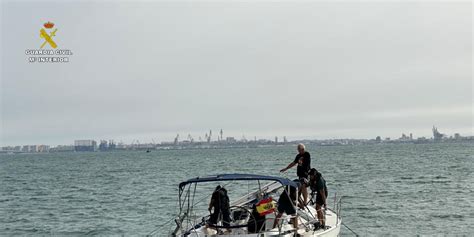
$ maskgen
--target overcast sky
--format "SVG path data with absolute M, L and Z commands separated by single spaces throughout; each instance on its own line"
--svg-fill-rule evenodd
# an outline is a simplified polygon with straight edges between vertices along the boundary
M 451 135 L 456 132 L 466 135 L 473 134 L 472 31 L 472 5 L 470 1 L 454 3 L 444 2 L 389 2 L 375 3 L 351 2 L 247 2 L 228 1 L 219 3 L 206 1 L 152 2 L 55 1 L 3 1 L 1 23 L 1 118 L 0 145 L 31 144 L 72 144 L 75 139 L 112 139 L 127 142 L 137 139 L 143 142 L 170 140 L 178 133 L 185 138 L 189 132 L 197 139 L 210 129 L 224 129 L 224 136 L 269 138 L 286 136 L 291 139 L 302 138 L 350 138 L 399 137 L 403 133 L 431 137 L 431 127 L 436 124 L 442 132 Z M 58 30 L 54 39 L 60 48 L 74 51 L 68 64 L 44 64 L 28 63 L 25 49 L 38 49 L 43 41 L 38 33 L 46 21 L 54 22 Z

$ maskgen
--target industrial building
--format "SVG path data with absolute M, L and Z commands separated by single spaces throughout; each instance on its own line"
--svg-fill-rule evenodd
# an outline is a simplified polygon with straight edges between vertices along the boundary
M 74 149 L 76 152 L 89 151 L 96 151 L 97 149 L 97 142 L 94 140 L 75 140 L 74 143 Z

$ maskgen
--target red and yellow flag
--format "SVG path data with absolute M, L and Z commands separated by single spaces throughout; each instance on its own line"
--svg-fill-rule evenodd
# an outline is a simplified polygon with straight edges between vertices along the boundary
M 269 197 L 258 202 L 256 205 L 257 212 L 262 216 L 272 213 L 275 210 L 276 206 L 276 202 L 270 197 Z

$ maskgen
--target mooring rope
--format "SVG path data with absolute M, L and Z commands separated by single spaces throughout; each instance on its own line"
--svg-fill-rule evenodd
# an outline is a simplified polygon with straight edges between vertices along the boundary
M 343 226 L 347 228 L 349 230 L 356 236 L 357 236 L 357 237 L 361 235 L 358 234 L 345 224 L 342 222 L 341 222 Z
M 156 229 L 152 231 L 148 234 L 145 236 L 151 236 L 160 230 L 174 220 L 175 219 L 170 219 L 170 220 L 166 222 L 161 225 L 159 225 Z

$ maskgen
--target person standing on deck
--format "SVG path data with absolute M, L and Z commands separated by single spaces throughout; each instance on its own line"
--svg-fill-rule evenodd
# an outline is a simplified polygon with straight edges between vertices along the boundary
M 323 175 L 315 169 L 313 169 L 315 168 L 311 169 L 309 173 L 310 181 L 310 185 L 309 185 L 312 191 L 316 192 L 316 204 L 317 216 L 319 221 L 319 225 L 315 225 L 317 229 L 321 228 L 325 229 L 325 217 L 322 208 L 327 209 L 327 200 L 328 192 L 325 179 L 321 176 Z
M 305 146 L 305 145 L 300 143 L 297 147 L 298 154 L 296 156 L 293 162 L 292 162 L 285 168 L 281 170 L 280 171 L 280 172 L 284 172 L 293 167 L 297 164 L 297 175 L 299 180 L 301 184 L 301 190 L 299 194 L 303 194 L 303 202 L 304 207 L 307 204 L 308 200 L 308 194 L 307 189 L 309 182 L 308 178 L 309 170 L 311 169 L 310 165 L 311 161 L 310 153 L 306 151 Z
M 212 195 L 209 205 L 208 209 L 211 213 L 208 222 L 206 226 L 214 228 L 219 221 L 220 217 L 222 218 L 222 222 L 224 227 L 226 228 L 230 226 L 231 219 L 230 218 L 230 205 L 229 198 L 227 194 L 227 190 L 219 185 L 218 185 Z M 228 233 L 229 231 L 227 228 L 226 230 Z

